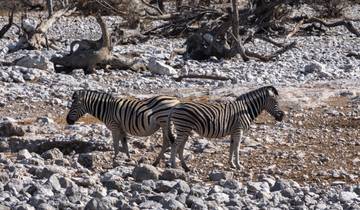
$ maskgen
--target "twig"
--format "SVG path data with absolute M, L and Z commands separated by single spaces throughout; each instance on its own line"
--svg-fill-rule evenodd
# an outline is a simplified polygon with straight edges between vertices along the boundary
M 10 29 L 13 23 L 13 17 L 15 9 L 15 7 L 13 7 L 13 8 L 9 14 L 9 17 L 8 24 L 4 25 L 2 29 L 0 31 L 0 39 L 4 36 L 6 32 Z
M 173 77 L 173 79 L 177 82 L 179 82 L 186 78 L 192 78 L 203 79 L 220 80 L 222 81 L 231 80 L 231 78 L 222 76 L 212 75 L 201 75 L 191 74 L 187 74 L 189 75 L 184 75 L 177 77 Z

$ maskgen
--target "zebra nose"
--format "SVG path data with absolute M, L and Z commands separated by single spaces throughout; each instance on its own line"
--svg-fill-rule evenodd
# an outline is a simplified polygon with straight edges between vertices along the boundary
M 69 125 L 73 125 L 75 122 L 75 121 L 71 119 L 68 117 L 67 116 L 66 120 Z
M 280 122 L 281 121 L 282 121 L 285 114 L 283 111 L 279 111 L 276 117 L 275 116 L 275 120 Z

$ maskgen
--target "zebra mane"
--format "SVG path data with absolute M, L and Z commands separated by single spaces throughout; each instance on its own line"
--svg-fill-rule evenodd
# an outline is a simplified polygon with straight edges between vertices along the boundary
M 276 88 L 272 86 L 266 86 L 259 88 L 243 94 L 237 97 L 236 100 L 241 100 L 245 98 L 249 95 L 254 93 L 255 92 L 261 92 L 266 90 L 266 95 L 270 94 L 269 93 L 268 90 L 270 90 L 276 95 L 278 95 L 278 92 Z
M 92 94 L 101 95 L 107 95 L 111 97 L 112 98 L 114 98 L 114 96 L 110 93 L 105 92 L 96 90 L 91 90 L 83 89 L 81 90 L 76 90 L 73 94 L 73 98 L 75 95 L 82 96 L 83 96 L 87 94 L 88 95 L 94 95 Z

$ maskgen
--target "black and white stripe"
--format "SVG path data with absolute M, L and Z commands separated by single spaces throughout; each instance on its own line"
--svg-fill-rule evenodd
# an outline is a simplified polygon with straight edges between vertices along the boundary
M 175 97 L 161 96 L 157 96 L 143 100 L 135 99 L 116 98 L 107 93 L 87 90 L 79 90 L 74 93 L 72 99 L 72 105 L 66 119 L 68 124 L 73 124 L 81 117 L 85 114 L 88 113 L 102 121 L 112 133 L 114 150 L 114 160 L 120 151 L 119 144 L 120 139 L 122 143 L 121 151 L 126 153 L 129 158 L 130 156 L 127 143 L 127 133 L 136 136 L 147 136 L 151 135 L 161 127 L 164 133 L 167 121 L 168 114 L 171 108 L 180 102 Z M 164 134 L 163 147 L 159 155 L 154 164 L 157 164 L 162 156 L 165 150 L 169 145 L 168 140 Z
M 249 129 L 250 125 L 259 114 L 264 110 L 270 113 L 277 121 L 282 121 L 284 114 L 284 112 L 280 110 L 276 99 L 278 95 L 278 91 L 272 86 L 266 86 L 247 93 L 240 96 L 233 102 L 218 104 L 194 103 L 180 103 L 171 110 L 168 120 L 168 130 L 167 134 L 172 144 L 171 149 L 171 161 L 172 167 L 176 167 L 175 163 L 176 151 L 178 152 L 182 167 L 186 170 L 189 170 L 185 163 L 183 155 L 185 144 L 192 130 L 193 130 L 201 136 L 211 138 L 220 138 L 231 134 L 231 140 L 229 162 L 232 167 L 240 168 L 239 157 L 239 146 L 243 132 Z M 171 121 L 175 129 L 177 137 L 174 139 L 171 132 Z M 233 158 L 235 155 L 235 163 L 234 165 Z

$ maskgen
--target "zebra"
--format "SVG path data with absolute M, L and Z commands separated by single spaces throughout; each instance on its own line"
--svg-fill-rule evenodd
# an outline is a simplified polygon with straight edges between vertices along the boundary
M 127 142 L 127 133 L 136 136 L 148 136 L 154 134 L 161 126 L 163 133 L 163 143 L 161 151 L 153 164 L 157 165 L 163 156 L 166 149 L 170 146 L 169 141 L 164 133 L 167 129 L 164 129 L 167 124 L 167 119 L 170 109 L 179 102 L 176 97 L 164 96 L 157 96 L 142 100 L 136 99 L 115 98 L 110 94 L 103 92 L 88 90 L 78 90 L 73 93 L 72 100 L 72 104 L 66 118 L 67 123 L 70 125 L 74 124 L 77 120 L 85 114 L 88 113 L 102 121 L 112 133 L 114 152 L 114 163 L 119 151 L 126 153 L 127 157 L 130 158 L 130 155 Z M 120 139 L 122 144 L 122 148 L 119 148 L 119 143 Z
M 278 91 L 272 86 L 265 86 L 239 96 L 236 100 L 226 103 L 219 103 L 213 104 L 188 102 L 180 103 L 173 107 L 168 117 L 167 134 L 171 144 L 171 167 L 176 168 L 175 157 L 178 152 L 181 164 L 185 171 L 190 171 L 185 162 L 183 154 L 186 141 L 193 130 L 201 136 L 209 138 L 220 138 L 231 134 L 231 139 L 229 159 L 229 163 L 231 167 L 239 169 L 241 168 L 239 161 L 239 145 L 244 132 L 248 130 L 252 121 L 264 110 L 271 114 L 277 121 L 282 121 L 285 114 L 280 109 L 277 101 Z M 176 132 L 176 139 L 174 138 L 171 130 L 172 126 Z M 233 160 L 235 155 L 235 165 Z

